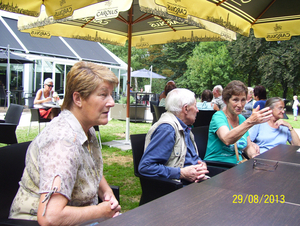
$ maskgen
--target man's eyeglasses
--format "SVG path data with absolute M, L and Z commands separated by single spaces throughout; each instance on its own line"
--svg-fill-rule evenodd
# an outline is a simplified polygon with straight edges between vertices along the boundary
M 253 163 L 253 169 L 260 170 L 268 171 L 272 172 L 275 171 L 278 166 L 278 162 L 277 162 L 273 165 L 266 164 L 261 162 L 259 162 L 256 160 L 254 160 Z
M 47 86 L 52 88 L 53 86 L 54 85 L 50 85 L 46 84 Z

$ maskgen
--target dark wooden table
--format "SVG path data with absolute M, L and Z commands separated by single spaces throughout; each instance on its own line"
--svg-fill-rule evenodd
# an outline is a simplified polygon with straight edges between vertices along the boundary
M 300 146 L 285 145 L 281 144 L 283 145 L 279 145 L 267 151 L 256 157 L 254 158 L 257 159 L 262 159 L 274 161 L 283 162 L 293 164 L 299 164 L 300 166 L 300 152 L 297 152 L 297 151 L 300 147 Z
M 300 218 L 300 165 L 296 165 L 283 163 L 278 163 L 276 170 L 272 172 L 263 170 L 253 169 L 253 160 L 249 160 L 218 175 L 204 182 L 192 184 L 144 205 L 129 211 L 115 218 L 99 223 L 99 225 L 180 225 L 186 226 L 191 225 L 293 225 L 298 225 Z M 259 159 L 258 163 L 269 164 L 274 162 Z

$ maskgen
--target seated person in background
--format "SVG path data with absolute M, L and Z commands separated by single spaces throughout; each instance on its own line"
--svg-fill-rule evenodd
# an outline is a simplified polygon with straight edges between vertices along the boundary
M 259 107 L 253 110 L 252 115 L 246 120 L 241 114 L 246 102 L 247 88 L 241 81 L 234 80 L 225 87 L 223 91 L 223 99 L 226 105 L 226 107 L 221 111 L 217 111 L 213 116 L 209 126 L 209 134 L 206 154 L 204 160 L 216 161 L 237 164 L 242 160 L 242 152 L 244 151 L 250 159 L 259 154 L 259 150 L 258 146 L 252 143 L 249 136 L 248 131 L 253 125 L 266 122 L 272 117 L 272 112 L 268 107 L 259 111 Z M 238 153 L 236 155 L 236 148 Z
M 254 104 L 253 108 L 256 108 L 259 104 L 261 110 L 262 109 L 265 107 L 266 99 L 267 99 L 266 94 L 266 90 L 264 86 L 259 85 L 254 88 L 254 98 L 256 101 Z
M 253 96 L 253 90 L 255 90 L 251 87 L 248 87 L 247 102 L 244 107 L 244 109 L 242 113 L 243 116 L 247 119 L 252 113 L 254 103 Z
M 220 85 L 216 85 L 213 89 L 213 96 L 214 96 L 212 100 L 212 102 L 216 104 L 220 110 L 224 110 L 223 109 L 225 106 L 225 104 L 222 97 L 223 87 Z
M 191 90 L 177 88 L 169 92 L 166 99 L 166 111 L 156 123 L 152 126 L 147 134 L 145 142 L 145 151 L 139 165 L 139 173 L 148 177 L 163 177 L 171 179 L 180 179 L 184 185 L 194 182 L 198 182 L 206 178 L 204 175 L 208 173 L 206 164 L 199 158 L 196 144 L 191 129 L 188 125 L 192 125 L 194 123 L 198 110 L 196 106 L 196 102 L 195 95 Z
M 175 82 L 171 80 L 172 81 L 168 81 L 165 87 L 163 92 L 160 94 L 159 99 L 159 106 L 165 106 L 165 99 L 168 93 L 169 92 L 174 89 L 177 88 Z
M 260 153 L 263 153 L 268 150 L 280 144 L 285 144 L 288 142 L 293 145 L 300 146 L 300 141 L 299 137 L 297 133 L 289 123 L 283 120 L 284 116 L 284 102 L 281 98 L 277 97 L 267 99 L 265 107 L 269 107 L 272 111 L 272 116 L 269 121 L 262 124 L 256 125 L 252 127 L 249 131 L 250 137 L 252 141 L 258 145 L 260 149 Z
M 41 104 L 54 101 L 53 100 L 53 93 L 54 91 L 52 90 L 53 86 L 53 81 L 51 78 L 47 78 L 44 82 L 44 88 L 37 91 L 36 96 L 34 100 L 34 104 Z M 46 109 L 41 108 L 39 109 L 41 117 L 44 118 L 52 119 L 58 115 L 60 110 L 61 109 L 56 108 L 52 108 Z M 57 100 L 59 100 L 59 98 L 60 97 L 55 97 L 58 98 Z
M 212 91 L 208 90 L 205 90 L 202 92 L 201 99 L 202 102 L 197 102 L 197 106 L 198 110 L 214 110 L 218 111 L 219 109 L 219 108 L 216 104 L 211 102 L 213 98 L 213 94 Z
M 114 88 L 118 83 L 118 79 L 108 68 L 92 63 L 80 61 L 73 66 L 67 76 L 66 92 L 61 114 L 49 123 L 46 130 L 42 131 L 32 142 L 28 148 L 26 158 L 26 165 L 20 182 L 20 186 L 12 204 L 9 218 L 37 220 L 40 225 L 78 225 L 87 221 L 99 218 L 110 218 L 118 215 L 121 208 L 111 189 L 103 175 L 103 163 L 101 151 L 93 126 L 108 124 L 108 112 L 114 105 L 112 94 Z M 98 195 L 103 202 L 98 205 Z

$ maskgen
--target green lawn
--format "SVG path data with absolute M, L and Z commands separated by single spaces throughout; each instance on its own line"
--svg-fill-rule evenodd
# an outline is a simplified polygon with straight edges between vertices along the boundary
M 120 201 L 122 208 L 122 212 L 125 212 L 138 206 L 141 193 L 141 189 L 140 184 L 138 178 L 134 176 L 133 169 L 132 152 L 131 150 L 123 151 L 117 148 L 113 148 L 103 145 L 102 151 L 104 162 L 104 174 L 109 184 L 116 185 L 120 187 Z M 102 142 L 104 142 L 121 139 L 125 139 L 126 124 L 125 121 L 111 120 L 108 124 L 104 126 L 100 126 L 101 136 Z M 19 143 L 32 140 L 37 136 L 38 132 L 38 127 L 32 127 L 29 135 L 27 137 L 28 127 L 21 127 L 17 129 L 17 137 Z M 133 134 L 146 133 L 150 129 L 151 125 L 150 123 L 130 123 L 130 133 Z M 300 121 L 293 121 L 293 117 L 292 114 L 288 114 L 289 119 L 287 121 L 295 128 L 300 129 Z M 41 129 L 43 129 L 45 125 L 41 125 Z M 3 144 L 0 146 L 4 146 Z

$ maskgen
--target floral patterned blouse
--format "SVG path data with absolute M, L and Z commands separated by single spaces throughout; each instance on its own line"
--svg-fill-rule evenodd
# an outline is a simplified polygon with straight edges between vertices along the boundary
M 103 163 L 101 151 L 93 126 L 89 131 L 89 141 L 79 122 L 73 114 L 67 110 L 63 110 L 58 117 L 54 118 L 47 126 L 32 142 L 27 150 L 26 159 L 26 165 L 21 180 L 19 189 L 13 201 L 10 212 L 10 218 L 28 219 L 37 220 L 37 212 L 40 194 L 50 192 L 52 187 L 53 180 L 58 175 L 61 179 L 61 188 L 59 193 L 63 195 L 69 200 L 67 205 L 74 206 L 79 206 L 96 205 L 98 202 L 98 187 L 103 174 Z

